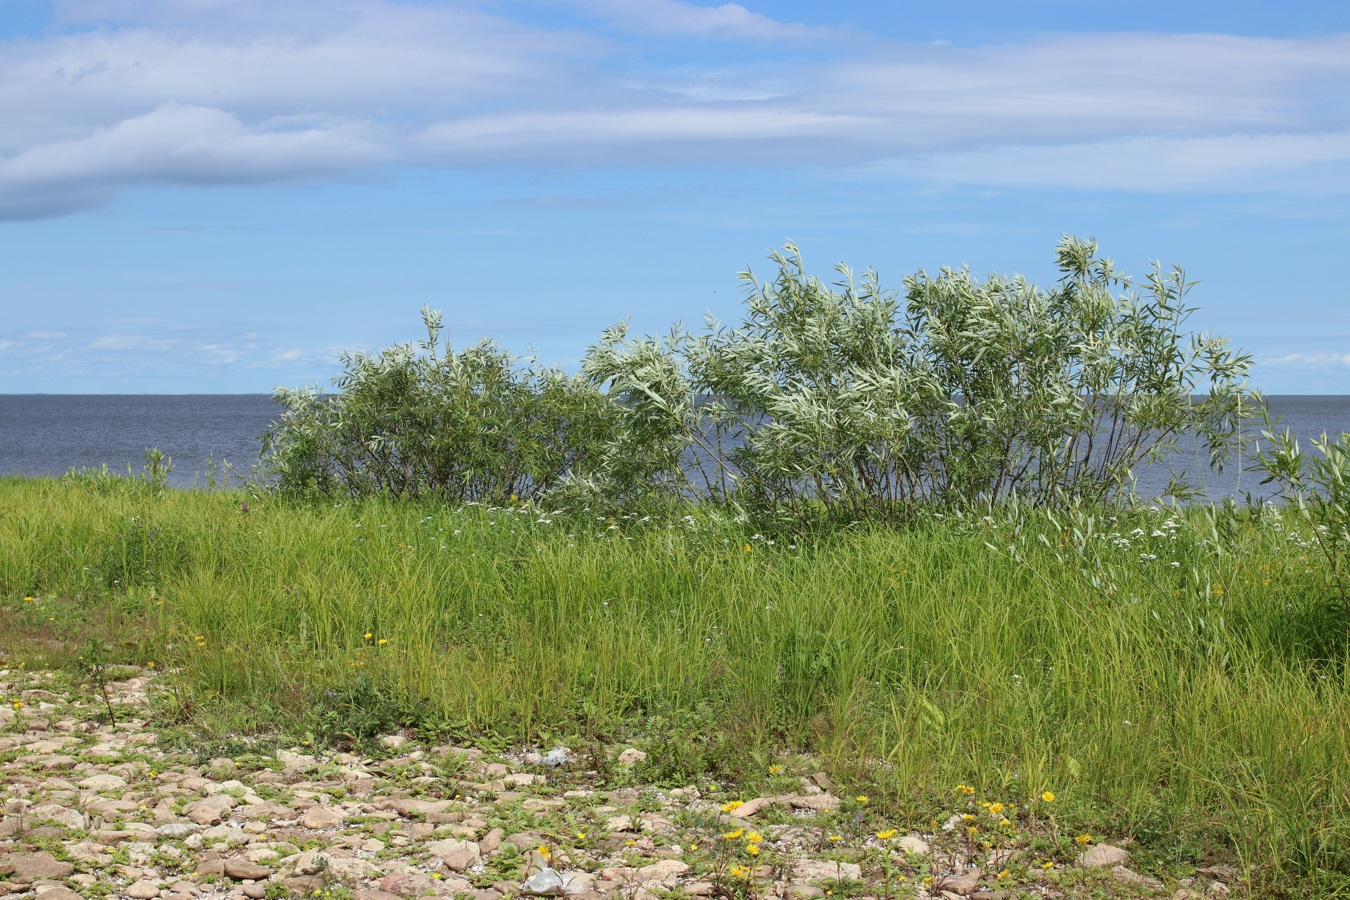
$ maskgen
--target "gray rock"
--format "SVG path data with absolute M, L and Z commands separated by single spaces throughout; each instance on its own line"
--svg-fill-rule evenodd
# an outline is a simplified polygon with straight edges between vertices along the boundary
M 977 869 L 958 876 L 954 875 L 938 879 L 936 885 L 941 890 L 950 892 L 963 896 L 969 896 L 977 890 L 982 873 Z
M 159 896 L 160 890 L 158 886 L 150 881 L 142 880 L 135 882 L 123 890 L 124 894 L 128 897 L 134 900 L 150 900 Z
M 478 862 L 481 856 L 480 846 L 475 842 L 464 840 L 449 839 L 436 842 L 428 846 L 429 852 L 441 859 L 442 863 L 448 868 L 455 871 L 463 871 Z
M 633 748 L 628 748 L 619 754 L 617 760 L 620 765 L 629 766 L 645 760 L 647 756 L 646 752 Z
M 1118 865 L 1112 868 L 1112 874 L 1119 880 L 1126 883 L 1145 887 L 1155 890 L 1161 890 L 1163 887 L 1162 883 L 1155 879 L 1129 869 L 1122 865 Z
M 1099 844 L 1082 853 L 1076 863 L 1083 868 L 1124 866 L 1129 862 L 1131 856 L 1129 852 L 1121 848 L 1108 844 Z

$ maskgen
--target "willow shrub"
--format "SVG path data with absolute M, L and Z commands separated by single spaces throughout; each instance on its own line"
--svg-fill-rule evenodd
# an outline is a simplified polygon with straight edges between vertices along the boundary
M 375 355 L 356 353 L 343 355 L 344 373 L 335 380 L 337 395 L 307 389 L 279 389 L 274 395 L 285 410 L 263 437 L 263 468 L 281 493 L 362 496 L 432 497 L 453 502 L 523 500 L 546 493 L 568 473 L 581 468 L 612 439 L 619 420 L 615 406 L 584 379 L 513 356 L 488 340 L 457 352 L 440 343 L 443 327 L 440 312 L 422 309 L 428 338 L 418 344 L 397 344 Z
M 626 324 L 614 325 L 588 353 L 582 371 L 624 409 L 626 429 L 597 468 L 569 484 L 598 497 L 632 495 L 646 489 L 733 503 L 750 510 L 794 517 L 823 513 L 832 519 L 906 516 L 919 503 L 997 502 L 1014 496 L 1038 504 L 1106 500 L 1123 493 L 1134 468 L 1198 438 L 1215 466 L 1223 464 L 1251 407 L 1245 379 L 1251 361 L 1221 338 L 1185 330 L 1194 309 L 1184 299 L 1190 286 L 1181 270 L 1156 267 L 1139 287 L 1097 254 L 1096 242 L 1065 236 L 1056 250 L 1061 278 L 1050 291 L 998 274 L 978 282 L 966 268 L 908 276 L 903 294 L 883 289 L 871 270 L 858 285 L 845 265 L 834 287 L 808 275 L 795 245 L 771 256 L 779 271 L 769 283 L 742 272 L 747 289 L 746 317 L 737 328 L 711 321 L 700 336 L 675 328 L 666 339 L 630 338 Z M 1172 493 L 1183 494 L 1186 486 L 1174 478 Z

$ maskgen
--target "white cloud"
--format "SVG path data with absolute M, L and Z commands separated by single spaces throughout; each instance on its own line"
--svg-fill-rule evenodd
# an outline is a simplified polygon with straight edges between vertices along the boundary
M 1257 361 L 1260 366 L 1283 368 L 1320 369 L 1350 368 L 1350 352 L 1342 353 L 1291 353 L 1279 356 L 1263 357 Z
M 1301 170 L 1311 173 L 1303 185 L 1325 192 L 1350 190 L 1350 131 L 1322 134 L 1260 134 L 1201 137 L 1151 137 L 1062 145 L 1011 145 L 942 155 L 934 154 L 892 164 L 900 172 L 941 181 L 1020 187 L 1040 186 L 1114 190 L 1235 189 L 1272 189 L 1276 178 L 1287 188 L 1289 173 Z M 1331 163 L 1336 171 L 1329 178 L 1316 167 Z
M 171 349 L 174 345 L 174 341 L 159 336 L 118 334 L 114 333 L 100 336 L 93 339 L 90 344 L 93 349 L 129 352 L 164 351 Z
M 103 203 L 125 187 L 144 184 L 253 184 L 359 172 L 388 164 L 471 166 L 760 165 L 886 166 L 905 176 L 996 184 L 1101 187 L 1100 178 L 1122 189 L 1191 188 L 1346 162 L 1343 97 L 1350 93 L 1350 34 L 1281 40 L 1225 35 L 1069 34 L 975 48 L 871 41 L 861 54 L 855 42 L 821 40 L 809 57 L 776 51 L 813 30 L 751 12 L 734 2 L 709 7 L 672 0 L 563 0 L 618 26 L 618 36 L 601 37 L 489 14 L 462 2 L 430 5 L 390 0 L 337 0 L 320 8 L 287 0 L 62 0 L 50 35 L 0 42 L 0 219 L 59 215 Z M 750 39 L 728 62 L 722 38 Z M 652 44 L 651 33 L 681 39 Z
M 761 14 L 755 13 L 736 3 L 727 3 L 717 6 L 704 6 L 670 0 L 574 0 L 572 5 L 607 17 L 616 25 L 638 31 L 668 37 L 674 35 L 734 39 L 783 40 L 800 40 L 824 33 L 827 29 L 813 28 L 801 24 L 780 22 Z

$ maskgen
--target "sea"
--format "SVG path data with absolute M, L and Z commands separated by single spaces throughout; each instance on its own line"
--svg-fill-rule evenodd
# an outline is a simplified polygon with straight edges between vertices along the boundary
M 249 477 L 260 455 L 261 436 L 282 412 L 270 395 L 72 395 L 0 394 L 0 476 L 56 477 L 72 470 L 107 467 L 118 474 L 143 470 L 146 448 L 157 448 L 174 461 L 168 484 L 183 489 L 201 488 Z M 1199 449 L 1182 452 L 1163 462 L 1137 470 L 1135 492 L 1145 500 L 1165 491 L 1171 471 L 1184 471 L 1207 500 L 1268 496 L 1258 476 L 1247 470 L 1251 459 L 1233 460 L 1221 474 L 1211 470 Z M 1313 439 L 1350 432 L 1350 395 L 1279 395 L 1265 397 L 1272 416 L 1310 451 Z M 1259 426 L 1251 436 L 1259 439 Z

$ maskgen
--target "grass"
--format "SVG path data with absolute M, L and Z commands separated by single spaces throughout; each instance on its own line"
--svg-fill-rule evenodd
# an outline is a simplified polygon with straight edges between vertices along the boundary
M 768 789 L 772 762 L 808 750 L 858 805 L 859 826 L 925 827 L 952 814 L 959 784 L 1017 809 L 1015 821 L 1072 848 L 1074 836 L 1131 841 L 1138 868 L 1181 872 L 1215 862 L 1237 862 L 1269 894 L 1350 893 L 1350 630 L 1314 548 L 1293 518 L 1275 511 L 1148 510 L 1063 514 L 1004 509 L 987 516 L 929 516 L 904 529 L 846 528 L 824 535 L 767 537 L 706 511 L 611 520 L 526 506 L 497 508 L 388 503 L 297 505 L 231 492 L 165 491 L 124 479 L 0 480 L 0 650 L 12 665 L 75 667 L 90 638 L 110 642 L 108 663 L 154 664 L 168 673 L 161 724 L 200 733 L 205 747 L 256 734 L 356 743 L 399 726 L 484 744 L 636 741 L 650 753 L 637 776 L 673 785 L 711 779 L 728 790 Z

